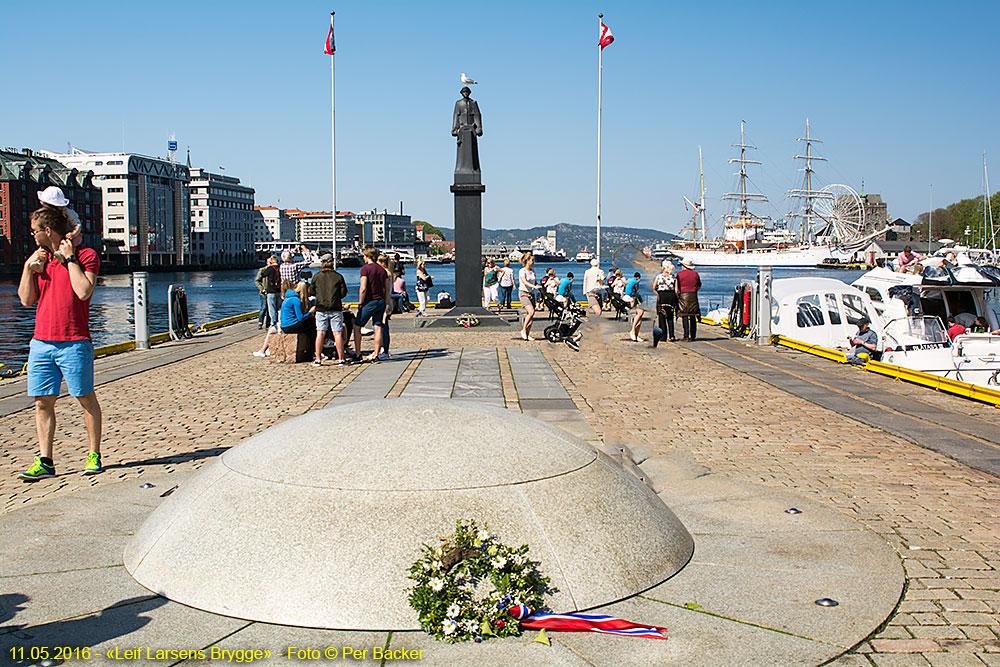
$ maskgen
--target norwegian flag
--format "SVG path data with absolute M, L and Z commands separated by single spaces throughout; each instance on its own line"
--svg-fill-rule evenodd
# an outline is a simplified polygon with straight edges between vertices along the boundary
M 601 21 L 601 31 L 600 35 L 599 44 L 602 51 L 604 47 L 609 45 L 614 42 L 614 37 L 611 32 L 609 28 Z
M 334 28 L 334 21 L 332 13 L 331 15 L 331 23 L 328 35 L 326 39 L 324 49 L 324 53 L 328 55 L 335 55 Z
M 595 632 L 623 636 L 629 636 L 667 640 L 666 628 L 641 625 L 610 616 L 597 614 L 562 614 L 534 613 L 532 609 L 524 605 L 516 605 L 509 608 L 509 612 L 525 628 L 575 632 Z

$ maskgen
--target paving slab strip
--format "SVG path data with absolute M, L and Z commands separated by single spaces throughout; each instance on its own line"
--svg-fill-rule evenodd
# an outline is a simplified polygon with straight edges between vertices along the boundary
M 953 412 L 883 391 L 779 354 L 769 347 L 754 347 L 728 338 L 716 338 L 686 344 L 689 349 L 717 362 L 749 375 L 806 400 L 902 438 L 976 469 L 1000 477 L 1000 435 L 997 428 L 971 416 Z

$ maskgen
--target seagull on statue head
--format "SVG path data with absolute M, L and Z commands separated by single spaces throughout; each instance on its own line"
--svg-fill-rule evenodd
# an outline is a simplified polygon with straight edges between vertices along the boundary
M 460 75 L 460 79 L 463 84 L 468 85 L 474 85 L 478 83 L 470 78 L 466 76 L 466 75 L 463 71 Z

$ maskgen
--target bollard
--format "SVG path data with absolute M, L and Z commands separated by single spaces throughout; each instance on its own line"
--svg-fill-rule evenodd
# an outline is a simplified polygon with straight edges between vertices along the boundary
M 757 345 L 770 345 L 771 332 L 772 288 L 772 266 L 759 266 L 757 280 L 758 292 L 757 297 Z
M 133 272 L 133 288 L 134 308 L 133 312 L 135 325 L 135 349 L 145 350 L 150 348 L 150 342 L 148 322 L 148 272 Z

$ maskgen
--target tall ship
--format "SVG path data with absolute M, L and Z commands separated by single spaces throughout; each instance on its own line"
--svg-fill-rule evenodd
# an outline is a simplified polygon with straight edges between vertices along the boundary
M 788 192 L 789 198 L 803 202 L 789 217 L 799 221 L 798 235 L 784 222 L 775 222 L 770 217 L 756 213 L 753 207 L 768 201 L 764 194 L 752 191 L 746 165 L 761 165 L 760 161 L 747 157 L 757 147 L 746 142 L 744 124 L 741 120 L 740 143 L 731 145 L 739 151 L 738 156 L 728 161 L 739 165 L 737 186 L 733 192 L 724 193 L 722 199 L 732 202 L 732 208 L 723 218 L 724 225 L 722 238 L 708 240 L 705 226 L 704 177 L 701 169 L 701 203 L 685 200 L 694 210 L 690 232 L 692 238 L 678 243 L 670 249 L 673 253 L 700 266 L 753 267 L 759 266 L 790 267 L 814 267 L 830 259 L 845 260 L 877 234 L 864 236 L 864 208 L 858 193 L 846 185 L 831 185 L 817 190 L 812 161 L 826 160 L 814 154 L 813 145 L 822 141 L 811 137 L 808 119 L 805 136 L 796 140 L 805 143 L 804 155 L 793 156 L 804 163 L 801 186 Z M 696 240 L 698 215 L 701 219 L 701 240 Z

